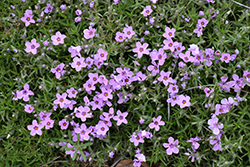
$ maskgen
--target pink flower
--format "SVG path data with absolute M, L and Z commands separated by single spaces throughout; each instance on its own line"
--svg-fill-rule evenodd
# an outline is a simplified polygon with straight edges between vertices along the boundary
M 164 40 L 163 43 L 165 44 L 163 48 L 164 50 L 168 50 L 168 49 L 172 51 L 170 52 L 174 52 L 175 49 L 174 44 L 171 38 L 167 39 L 169 40 Z
M 52 12 L 53 6 L 48 3 L 46 7 L 44 12 L 47 13 Z
M 54 120 L 51 120 L 48 116 L 46 119 L 42 121 L 42 123 L 45 127 L 45 129 L 48 129 L 53 128 Z
M 97 52 L 99 52 L 95 55 L 95 59 L 101 60 L 102 61 L 106 61 L 107 59 L 108 52 L 104 50 L 101 48 L 99 48 Z
M 144 140 L 142 136 L 142 132 L 140 131 L 136 134 L 135 132 L 131 135 L 130 142 L 133 142 L 136 147 L 137 145 L 138 147 L 139 143 L 144 143 Z
M 144 55 L 142 54 L 145 54 L 149 55 L 149 49 L 147 49 L 148 45 L 149 44 L 145 43 L 143 45 L 139 42 L 137 42 L 136 45 L 137 48 L 134 48 L 133 51 L 134 52 L 138 54 L 138 58 L 140 58 Z
M 68 48 L 68 50 L 71 54 L 71 56 L 72 58 L 76 56 L 77 55 L 81 57 L 80 50 L 81 52 L 81 47 L 79 46 L 73 47 L 75 46 L 72 46 Z
M 126 119 L 126 116 L 129 114 L 127 112 L 121 113 L 119 109 L 117 112 L 117 116 L 114 116 L 113 119 L 117 121 L 117 125 L 120 126 L 122 123 L 127 124 L 128 123 Z
M 124 38 L 124 34 L 120 32 L 117 32 L 116 35 L 115 40 L 118 42 L 123 42 L 125 37 Z
M 174 94 L 178 93 L 179 89 L 178 90 L 178 85 L 171 85 L 173 84 L 169 85 L 169 87 L 167 91 L 172 94 Z
M 89 39 L 94 37 L 95 35 L 95 31 L 97 30 L 93 29 L 90 25 L 89 28 L 90 29 L 85 29 L 84 32 L 84 38 Z
M 190 98 L 189 96 L 184 97 L 186 96 L 183 95 L 179 95 L 178 100 L 177 104 L 178 103 L 180 107 L 181 108 L 188 107 L 192 104 L 189 102 Z
M 216 108 L 215 115 L 219 115 L 220 114 L 229 112 L 229 108 L 225 105 L 216 104 L 215 107 Z
M 228 62 L 232 59 L 231 58 L 230 54 L 226 53 L 222 53 L 221 56 L 220 60 L 223 62 L 230 63 Z
M 159 131 L 160 128 L 159 125 L 165 125 L 165 122 L 160 120 L 162 119 L 161 118 L 163 117 L 159 116 L 157 118 L 153 117 L 153 121 L 155 122 L 149 124 L 149 128 L 151 129 L 155 128 L 156 131 Z
M 161 71 L 160 74 L 161 75 L 158 79 L 158 80 L 163 82 L 166 87 L 168 84 L 168 83 L 172 83 L 173 80 L 172 79 L 170 76 L 171 72 L 167 72 Z
M 207 26 L 208 22 L 205 18 L 200 19 L 198 21 L 198 25 L 199 25 L 204 28 Z
M 71 88 L 67 90 L 68 96 L 70 98 L 76 98 L 77 93 L 79 93 L 73 88 L 75 87 L 71 87 Z
M 59 104 L 60 106 L 60 108 L 64 108 L 65 103 L 66 104 L 69 104 L 70 102 L 67 98 L 66 100 L 67 94 L 68 93 L 63 93 L 61 96 L 58 92 L 56 95 L 57 98 L 54 102 L 54 104 Z
M 196 30 L 195 28 L 193 31 L 193 32 L 197 34 L 197 37 L 199 37 L 203 34 L 202 31 L 203 30 L 202 26 L 197 24 Z
M 172 153 L 178 154 L 179 153 L 179 149 L 177 148 L 179 147 L 178 144 L 178 140 L 175 140 L 175 142 L 173 137 L 169 137 L 168 140 L 169 143 L 163 143 L 163 145 L 165 148 L 169 148 L 166 150 L 166 152 L 168 155 L 172 155 Z
M 131 39 L 134 34 L 135 36 L 135 32 L 133 31 L 131 26 L 127 27 L 126 27 L 123 29 L 124 37 L 125 38 Z
M 71 67 L 76 69 L 77 72 L 81 71 L 82 68 L 86 67 L 86 64 L 83 57 L 77 58 L 79 57 L 75 57 L 73 60 L 73 63 L 71 63 Z
M 90 129 L 88 129 L 86 125 L 84 123 L 80 126 L 82 127 L 78 127 L 73 130 L 78 134 L 80 134 L 80 141 L 89 140 L 90 136 L 89 137 Z
M 215 116 L 216 117 L 212 117 L 212 118 L 208 120 L 209 127 L 213 132 L 213 134 L 218 135 L 219 134 L 221 129 L 223 128 L 223 124 L 222 123 L 218 123 L 218 118 Z
M 103 121 L 99 121 L 99 122 L 95 127 L 96 130 L 97 128 L 96 134 L 99 135 L 104 135 L 102 136 L 106 135 L 106 134 L 109 129 L 109 128 Z
M 186 51 L 185 54 L 181 53 L 180 52 L 179 56 L 183 61 L 187 63 L 188 62 L 193 62 L 195 58 L 191 56 L 190 55 L 190 51 Z
M 59 64 L 56 68 L 52 68 L 51 71 L 51 72 L 56 74 L 56 78 L 59 79 L 60 79 L 61 75 L 64 75 L 65 73 L 65 71 L 63 69 L 65 65 L 66 64 L 63 63 Z
M 88 113 L 90 112 L 90 108 L 86 106 L 85 107 L 81 106 L 77 108 L 75 108 L 74 112 L 76 113 L 76 117 L 80 118 L 82 122 L 85 122 L 87 118 L 91 118 L 92 117 L 92 113 Z
M 62 119 L 64 120 L 59 121 L 59 125 L 61 126 L 61 129 L 67 129 L 69 124 L 69 120 L 68 122 L 66 119 Z
M 66 35 L 61 34 L 58 30 L 55 35 L 51 36 L 51 39 L 53 42 L 52 41 L 53 45 L 64 44 L 64 38 L 66 38 Z
M 166 39 L 170 39 L 174 37 L 175 35 L 175 33 L 176 29 L 174 28 L 171 29 L 168 27 L 165 28 L 165 34 L 164 32 L 163 37 L 168 38 Z
M 17 92 L 17 98 L 19 99 L 23 98 L 23 99 L 25 102 L 29 101 L 30 97 L 29 99 L 29 95 L 34 95 L 34 93 L 30 90 L 29 89 L 29 85 L 27 84 L 24 85 L 24 90 Z
M 25 105 L 25 110 L 24 108 L 25 112 L 30 113 L 33 111 L 34 107 L 28 104 Z
M 32 10 L 26 10 L 24 15 L 25 16 L 21 18 L 21 21 L 25 22 L 25 25 L 26 27 L 30 25 L 30 23 L 35 23 L 35 20 L 31 17 L 33 17 Z
M 23 49 L 28 53 L 32 52 L 30 53 L 35 54 L 37 53 L 37 48 L 41 46 L 40 45 L 39 43 L 36 43 L 36 39 L 32 39 L 31 42 L 30 44 L 30 42 L 26 42 L 25 45 L 26 45 L 26 49 Z
M 27 127 L 30 131 L 31 129 L 31 131 L 30 135 L 34 136 L 35 134 L 42 135 L 42 131 L 41 130 L 44 126 L 42 124 L 38 124 L 36 120 L 33 120 L 32 125 L 28 125 Z
M 147 6 L 146 7 L 141 13 L 142 14 L 144 14 L 142 15 L 146 17 L 152 13 L 152 10 L 150 5 L 149 5 Z
M 206 93 L 206 97 L 210 97 L 209 96 L 213 91 L 214 93 L 214 89 L 212 87 L 211 91 L 209 88 L 205 88 L 204 91 Z

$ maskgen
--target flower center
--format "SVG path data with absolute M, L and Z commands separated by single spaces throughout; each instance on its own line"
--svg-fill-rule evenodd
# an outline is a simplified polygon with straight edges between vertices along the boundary
M 64 123 L 62 124 L 65 126 L 68 124 Z
M 227 57 L 224 57 L 225 60 L 227 60 Z
M 100 129 L 103 131 L 106 129 L 103 127 Z
M 156 121 L 153 123 L 156 125 L 158 125 L 158 122 Z
M 104 96 L 108 96 L 108 94 L 106 93 L 104 93 Z
M 120 36 L 119 39 L 122 39 L 122 36 Z
M 174 86 L 173 88 L 174 92 L 176 89 Z
M 98 78 L 93 78 L 94 81 L 98 80 L 96 79 Z
M 201 22 L 201 25 L 204 25 L 204 22 Z
M 55 71 L 59 72 L 61 70 L 59 68 Z
M 166 76 L 165 75 L 163 79 L 166 80 L 169 78 Z
M 79 62 L 77 62 L 78 67 L 80 65 L 82 64 Z
M 63 98 L 61 98 L 60 101 L 63 102 Z
M 141 138 L 138 136 L 135 138 L 138 140 Z
M 92 35 L 94 33 L 91 31 L 90 30 L 89 35 Z
M 73 94 L 75 94 L 75 91 L 72 91 Z
M 123 116 L 121 116 L 118 118 L 122 120 L 123 118 Z
M 104 54 L 101 54 L 101 57 L 104 57 Z
M 36 126 L 33 128 L 36 130 L 39 128 Z
M 140 48 L 139 51 L 142 52 L 143 50 L 143 48 Z
M 174 45 L 171 43 L 170 42 L 169 47 L 172 47 Z
M 50 125 L 50 122 L 47 122 L 47 125 Z
M 81 114 L 84 116 L 87 114 L 84 112 Z
M 249 75 L 248 73 L 247 78 L 250 78 L 250 74 Z
M 36 47 L 33 45 L 30 47 L 33 49 Z
M 127 32 L 128 35 L 132 34 L 130 33 L 132 32 Z
M 172 33 L 170 31 L 169 36 L 172 36 Z
M 148 9 L 146 12 L 147 13 L 149 13 Z
M 158 55 L 158 58 L 161 59 L 163 57 L 160 55 Z
M 26 20 L 29 21 L 30 19 L 28 16 Z
M 88 86 L 90 89 L 91 85 L 91 84 L 89 84 Z
M 182 103 L 185 104 L 186 102 L 186 100 L 183 100 Z

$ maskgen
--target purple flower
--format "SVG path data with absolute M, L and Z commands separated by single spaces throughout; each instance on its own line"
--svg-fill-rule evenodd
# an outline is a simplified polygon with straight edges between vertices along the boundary
M 17 98 L 19 99 L 23 98 L 23 100 L 27 102 L 28 100 L 29 102 L 29 95 L 34 95 L 34 93 L 30 90 L 29 89 L 29 85 L 27 84 L 24 85 L 24 90 L 23 90 L 19 92 L 17 92 Z
M 144 143 L 144 140 L 142 136 L 142 132 L 140 131 L 136 134 L 135 132 L 131 135 L 130 142 L 134 143 L 135 146 L 138 146 L 140 142 L 141 143 Z
M 171 85 L 173 84 L 169 85 L 169 88 L 167 90 L 169 93 L 174 94 L 178 93 L 179 89 L 178 90 L 178 85 Z
M 84 32 L 84 38 L 89 39 L 94 37 L 95 35 L 95 31 L 97 30 L 93 29 L 90 25 L 89 28 L 90 29 L 86 29 L 82 32 Z
M 48 13 L 52 12 L 53 6 L 48 3 L 46 7 L 45 8 L 44 12 L 47 13 Z
M 177 148 L 179 147 L 178 144 L 178 140 L 175 140 L 175 142 L 173 137 L 169 137 L 168 140 L 169 143 L 163 143 L 163 145 L 165 148 L 169 148 L 166 150 L 166 152 L 168 155 L 172 155 L 172 153 L 178 154 L 179 153 L 179 149 Z
M 200 19 L 198 21 L 198 25 L 199 25 L 204 28 L 207 26 L 208 22 L 205 18 Z
M 190 51 L 186 51 L 185 54 L 181 53 L 180 52 L 179 56 L 185 63 L 189 62 L 193 62 L 195 58 L 191 56 L 190 55 Z
M 208 142 L 212 145 L 214 145 L 213 149 L 214 151 L 221 150 L 222 147 L 220 139 L 221 135 L 221 133 L 224 133 L 222 132 L 217 135 L 216 136 L 215 140 L 211 140 Z
M 150 54 L 152 61 L 154 61 L 158 60 L 159 61 L 159 65 L 163 65 L 165 61 L 165 60 L 167 57 L 165 52 L 163 48 L 160 48 L 158 52 L 156 51 L 158 50 L 152 50 L 154 51 L 150 53 Z
M 226 53 L 222 53 L 221 56 L 220 60 L 223 62 L 229 63 L 229 62 L 231 59 L 230 54 Z
M 77 58 L 79 57 L 75 57 L 73 60 L 73 63 L 71 63 L 71 67 L 76 69 L 77 72 L 81 71 L 82 68 L 86 67 L 86 64 L 83 57 Z
M 161 75 L 158 79 L 158 80 L 163 82 L 166 87 L 168 84 L 168 83 L 172 83 L 173 80 L 170 76 L 171 72 L 167 72 L 161 71 L 160 74 Z
M 49 44 L 49 42 L 48 41 L 44 41 L 43 44 L 44 46 L 48 46 Z
M 201 25 L 197 24 L 196 29 L 193 30 L 193 32 L 197 34 L 197 37 L 199 37 L 203 34 L 202 31 L 203 29 Z
M 188 107 L 192 104 L 189 102 L 190 98 L 191 97 L 187 96 L 185 97 L 184 95 L 180 95 L 179 94 L 177 103 L 179 104 L 180 108 Z
M 127 27 L 124 27 L 123 31 L 124 35 L 123 33 L 124 37 L 125 38 L 131 39 L 134 34 L 135 36 L 135 32 L 133 31 L 131 26 Z
M 63 3 L 60 7 L 61 11 L 62 10 L 66 9 L 66 7 Z
M 59 125 L 61 126 L 61 129 L 67 129 L 69 124 L 69 120 L 68 122 L 66 119 L 62 119 L 64 120 L 59 121 Z
M 34 107 L 28 104 L 26 104 L 25 107 L 24 111 L 28 113 L 31 113 L 33 111 Z
M 200 145 L 200 144 L 196 142 L 201 140 L 201 138 L 197 136 L 195 138 L 191 138 L 186 142 L 192 142 L 192 144 L 194 147 L 194 149 L 198 149 Z
M 99 48 L 96 55 L 95 54 L 95 59 L 101 60 L 102 61 L 106 61 L 107 59 L 108 52 L 106 51 L 101 48 Z
M 75 132 L 80 135 L 80 141 L 89 140 L 90 136 L 89 137 L 90 129 L 88 129 L 86 125 L 84 123 L 80 126 L 82 127 L 78 127 L 74 129 Z
M 73 148 L 71 150 L 65 151 L 65 154 L 69 154 L 71 157 L 72 159 L 74 154 L 76 150 L 74 147 L 76 146 L 69 144 L 71 143 L 67 143 L 67 147 L 65 148 Z
M 51 120 L 48 116 L 46 119 L 42 121 L 42 123 L 45 127 L 45 129 L 48 129 L 53 128 L 54 120 Z
M 87 90 L 85 91 L 90 92 L 91 90 L 95 90 L 96 88 L 93 83 L 92 81 L 88 80 L 84 85 L 83 83 L 83 87 Z
M 125 35 L 123 33 L 119 32 L 117 32 L 116 35 L 115 40 L 118 42 L 123 42 L 125 37 Z
M 150 5 L 149 5 L 147 6 L 146 7 L 141 13 L 142 14 L 144 14 L 142 15 L 146 17 L 152 13 L 152 10 Z
M 243 74 L 246 78 L 247 82 L 249 82 L 250 84 L 250 72 L 246 71 L 244 71 Z
M 121 113 L 121 112 L 119 109 L 117 112 L 117 116 L 114 116 L 113 119 L 117 121 L 117 125 L 120 126 L 122 123 L 127 124 L 128 123 L 126 119 L 126 116 L 129 114 L 127 112 Z
M 74 19 L 76 23 L 80 22 L 82 18 L 81 17 L 77 17 Z
M 42 135 L 42 131 L 41 130 L 44 126 L 42 124 L 38 124 L 37 121 L 38 120 L 33 120 L 32 123 L 32 125 L 28 125 L 27 127 L 30 131 L 31 129 L 30 135 L 34 136 L 35 134 Z
M 217 135 L 219 134 L 221 129 L 223 128 L 223 124 L 222 123 L 218 123 L 218 118 L 216 116 L 212 117 L 212 118 L 208 120 L 209 127 L 213 132 L 216 136 Z
M 156 131 L 159 131 L 160 128 L 159 125 L 165 125 L 165 122 L 163 121 L 161 121 L 161 116 L 156 117 L 158 118 L 153 117 L 153 123 L 150 123 L 149 126 L 150 130 L 151 129 L 155 128 Z
M 87 118 L 91 118 L 92 116 L 91 112 L 90 114 L 89 111 L 90 113 L 90 108 L 86 106 L 85 107 L 81 106 L 77 108 L 75 108 L 74 112 L 76 113 L 76 117 L 80 118 L 82 122 L 85 122 Z
M 220 114 L 229 112 L 229 108 L 225 105 L 216 104 L 215 107 L 216 108 L 215 115 L 219 115 Z
M 164 32 L 163 37 L 168 38 L 166 39 L 170 39 L 174 37 L 175 35 L 175 33 L 176 29 L 174 28 L 171 29 L 168 27 L 165 28 L 165 34 Z
M 101 89 L 102 92 L 98 97 L 104 100 L 105 101 L 107 101 L 109 99 L 113 99 L 113 95 L 112 94 L 111 95 L 112 91 L 111 89 L 105 89 L 103 86 Z
M 152 62 L 153 65 L 149 65 L 147 69 L 150 71 L 152 71 L 152 75 L 154 76 L 158 75 L 156 74 L 159 73 L 159 64 L 158 64 L 153 61 Z
M 79 46 L 73 47 L 75 46 L 72 46 L 68 48 L 68 50 L 71 54 L 71 56 L 72 58 L 76 56 L 77 55 L 81 57 L 81 56 L 80 52 L 82 48 Z
M 170 52 L 174 52 L 175 49 L 174 44 L 171 38 L 167 39 L 169 40 L 165 40 L 163 41 L 164 45 L 163 49 L 165 50 L 169 50 L 168 49 L 172 51 Z
M 97 128 L 96 134 L 99 135 L 104 135 L 102 136 L 106 135 L 106 134 L 109 129 L 109 128 L 103 121 L 99 121 L 99 122 L 95 127 L 96 130 Z
M 109 153 L 109 157 L 112 158 L 113 158 L 114 154 L 112 151 Z
M 60 108 L 64 108 L 65 103 L 66 104 L 69 104 L 70 102 L 67 98 L 66 100 L 67 94 L 68 93 L 63 93 L 61 96 L 58 92 L 56 95 L 57 98 L 54 102 L 54 104 L 59 104 L 60 106 Z
M 61 75 L 64 75 L 65 74 L 65 70 L 64 72 L 63 68 L 65 65 L 66 64 L 62 63 L 60 64 L 55 68 L 53 69 L 52 67 L 51 71 L 52 73 L 56 73 L 56 78 L 59 79 L 60 79 Z
M 26 47 L 26 49 L 23 49 L 28 53 L 32 52 L 30 53 L 35 54 L 37 53 L 37 48 L 41 46 L 40 45 L 39 43 L 36 43 L 36 39 L 32 39 L 31 42 L 27 42 L 25 43 Z
M 145 43 L 143 45 L 139 42 L 137 42 L 136 45 L 137 48 L 134 48 L 133 51 L 134 52 L 138 54 L 138 58 L 140 58 L 144 55 L 142 54 L 147 54 L 148 56 L 149 52 L 149 49 L 147 49 L 148 45 L 149 44 Z
M 187 158 L 190 159 L 191 157 L 191 162 L 194 162 L 196 156 L 197 161 L 198 160 L 200 159 L 197 157 L 197 153 L 194 152 L 196 151 L 193 147 L 193 151 L 190 151 L 190 149 L 186 149 L 189 151 L 185 153 L 184 154 L 190 157 Z
M 210 97 L 209 96 L 213 91 L 214 93 L 214 89 L 212 87 L 211 91 L 209 88 L 205 88 L 204 91 L 206 93 L 206 97 Z
M 119 3 L 119 0 L 114 0 L 114 3 L 113 4 L 115 5 Z
M 66 35 L 61 34 L 58 30 L 55 35 L 51 36 L 51 39 L 53 42 L 52 41 L 53 45 L 64 44 L 64 38 L 66 38 Z
M 79 93 L 73 88 L 75 87 L 71 87 L 71 88 L 67 90 L 68 96 L 70 98 L 76 98 L 77 93 Z
M 31 17 L 33 17 L 32 10 L 26 10 L 24 15 L 25 16 L 21 18 L 21 21 L 25 22 L 25 25 L 26 27 L 30 25 L 30 23 L 35 23 L 35 20 Z
M 78 9 L 78 11 L 77 9 L 75 13 L 77 14 L 75 15 L 81 15 L 82 13 L 82 11 Z

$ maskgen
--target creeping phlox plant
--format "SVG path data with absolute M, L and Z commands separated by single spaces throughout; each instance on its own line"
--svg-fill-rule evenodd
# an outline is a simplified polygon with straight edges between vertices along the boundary
M 17 46 L 11 45 L 15 53 L 13 59 L 17 63 L 22 75 L 15 78 L 17 87 L 12 93 L 12 103 L 16 101 L 15 105 L 21 107 L 25 116 L 25 124 L 22 129 L 31 135 L 31 139 L 45 139 L 50 141 L 47 147 L 55 147 L 54 152 L 61 152 L 61 155 L 69 155 L 73 161 L 79 164 L 103 165 L 114 161 L 113 157 L 132 158 L 134 167 L 139 167 L 146 162 L 151 166 L 157 162 L 164 166 L 192 165 L 197 164 L 208 166 L 213 165 L 243 164 L 249 156 L 249 145 L 241 148 L 248 140 L 245 129 L 249 129 L 249 105 L 247 101 L 249 97 L 250 76 L 248 44 L 243 42 L 249 41 L 249 27 L 244 27 L 244 22 L 248 21 L 248 13 L 242 6 L 240 13 L 234 13 L 237 4 L 231 2 L 207 0 L 177 1 L 166 2 L 159 0 L 131 1 L 132 0 L 96 1 L 83 0 L 75 1 L 70 0 L 60 1 L 40 1 L 36 3 L 26 0 L 22 0 L 22 4 L 16 5 L 24 12 L 16 16 L 13 12 L 13 16 L 24 30 L 20 32 L 22 42 Z M 237 21 L 239 16 L 241 29 L 230 29 L 234 22 L 230 23 L 230 19 Z

